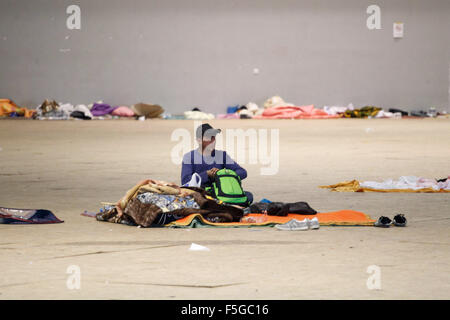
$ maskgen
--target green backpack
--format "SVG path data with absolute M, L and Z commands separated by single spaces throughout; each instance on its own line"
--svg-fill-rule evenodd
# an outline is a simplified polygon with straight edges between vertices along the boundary
M 212 187 L 205 189 L 214 195 L 217 199 L 222 201 L 225 203 L 239 205 L 244 206 L 248 206 L 248 199 L 241 185 L 241 179 L 233 170 L 229 169 L 221 169 L 216 172 Z

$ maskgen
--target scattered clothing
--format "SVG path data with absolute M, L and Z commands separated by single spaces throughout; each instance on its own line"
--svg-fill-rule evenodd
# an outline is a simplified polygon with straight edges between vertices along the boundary
M 40 224 L 61 223 L 65 222 L 56 217 L 52 212 L 48 210 L 38 209 L 20 209 L 0 207 L 0 224 Z
M 145 118 L 157 118 L 161 116 L 164 112 L 164 110 L 160 105 L 154 104 L 138 103 L 132 106 L 131 105 L 131 110 L 138 116 L 145 116 Z
M 70 106 L 66 104 L 62 110 L 59 104 L 55 100 L 49 101 L 51 100 L 46 99 L 41 105 L 36 108 L 36 113 L 34 114 L 34 118 L 40 120 L 66 120 L 70 118 Z
M 402 117 L 402 113 L 400 112 L 392 113 L 394 112 L 387 112 L 383 110 L 380 110 L 375 116 L 375 118 L 400 118 Z
M 239 108 L 239 105 L 235 105 L 237 106 L 228 106 L 227 109 L 227 114 L 233 114 L 237 112 Z
M 330 115 L 323 110 L 314 108 L 314 105 L 309 105 L 307 106 L 282 106 L 266 108 L 263 112 L 261 116 L 256 116 L 253 118 L 283 119 L 316 119 L 339 118 L 341 115 Z
M 402 117 L 403 116 L 408 116 L 409 113 L 406 111 L 400 109 L 394 108 L 389 108 L 388 111 L 392 113 L 400 113 Z
M 320 188 L 327 188 L 332 190 L 330 191 L 345 192 L 410 192 L 408 193 L 416 192 L 431 193 L 450 192 L 450 178 L 440 182 L 434 179 L 429 179 L 413 176 L 403 176 L 396 180 L 388 179 L 381 182 L 369 181 L 359 182 L 356 180 L 349 181 L 327 186 L 320 186 Z
M 83 119 L 85 120 L 89 120 L 93 118 L 93 116 L 91 112 L 88 108 L 87 106 L 80 104 L 75 107 L 73 112 L 71 114 L 72 117 L 77 118 Z
M 314 215 L 317 214 L 317 211 L 310 207 L 308 203 L 304 202 L 287 203 L 279 202 L 269 202 L 271 203 L 263 202 L 259 202 L 251 205 L 250 208 L 250 212 L 255 213 L 265 213 L 265 211 L 268 215 L 277 216 L 286 216 L 289 214 Z
M 70 115 L 71 117 L 84 120 L 89 120 L 93 119 L 91 117 L 87 117 L 83 112 L 79 111 L 73 111 Z
M 285 102 L 280 96 L 273 96 L 265 101 L 263 107 L 264 105 L 264 109 L 277 107 L 284 106 L 294 106 L 294 104 Z
M 112 111 L 111 115 L 115 116 L 126 117 L 131 117 L 135 116 L 135 114 L 131 109 L 126 106 L 120 106 L 118 107 Z
M 343 106 L 324 106 L 324 108 L 323 108 L 326 113 L 330 115 L 340 115 L 344 114 L 347 110 L 351 110 L 350 111 L 354 110 L 354 107 L 352 103 L 350 103 L 347 107 Z
M 110 114 L 118 107 L 113 107 L 107 104 L 103 103 L 94 103 L 90 111 L 93 116 L 103 116 L 109 114 Z
M 219 114 L 217 115 L 217 119 L 240 119 L 240 116 L 237 112 L 235 113 Z
M 17 106 L 12 100 L 8 99 L 0 99 L 0 117 L 17 117 L 32 118 L 35 112 L 35 110 L 31 110 Z
M 185 118 L 191 120 L 210 120 L 215 118 L 215 116 L 211 113 L 207 113 L 200 111 L 195 110 L 193 111 L 185 111 L 184 114 Z
M 378 112 L 383 109 L 373 106 L 366 106 L 360 109 L 348 110 L 344 112 L 344 117 L 349 118 L 362 118 L 375 117 L 378 113 Z

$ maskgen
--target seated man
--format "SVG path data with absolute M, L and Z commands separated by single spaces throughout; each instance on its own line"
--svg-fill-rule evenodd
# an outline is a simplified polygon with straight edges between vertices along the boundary
M 225 151 L 215 150 L 215 136 L 222 131 L 221 130 L 212 128 L 210 124 L 203 124 L 196 129 L 196 139 L 199 145 L 198 149 L 193 150 L 187 153 L 183 157 L 181 175 L 181 180 L 182 186 L 191 180 L 193 174 L 196 173 L 200 175 L 202 188 L 210 187 L 216 173 L 220 169 L 232 169 L 243 181 L 247 176 L 247 171 L 239 165 L 227 155 Z M 245 192 L 249 203 L 253 203 L 253 195 L 249 192 Z

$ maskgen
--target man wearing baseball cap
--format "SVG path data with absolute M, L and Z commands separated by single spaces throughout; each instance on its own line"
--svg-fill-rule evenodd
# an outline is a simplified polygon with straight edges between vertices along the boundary
M 206 123 L 196 128 L 196 140 L 199 146 L 198 148 L 187 153 L 183 157 L 181 175 L 182 186 L 191 180 L 193 174 L 196 173 L 201 176 L 201 187 L 203 188 L 211 186 L 211 184 L 217 171 L 224 168 L 233 170 L 240 177 L 241 181 L 247 177 L 247 171 L 234 161 L 225 151 L 217 150 L 215 148 L 215 138 L 217 134 L 221 133 L 221 130 L 213 128 L 210 124 Z M 245 192 L 250 203 L 252 203 L 253 195 L 249 192 Z

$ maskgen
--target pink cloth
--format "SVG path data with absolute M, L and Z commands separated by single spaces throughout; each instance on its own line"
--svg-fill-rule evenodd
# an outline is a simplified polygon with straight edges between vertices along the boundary
M 233 113 L 231 114 L 219 114 L 217 115 L 217 119 L 239 119 L 240 117 L 238 113 Z
M 135 114 L 131 109 L 125 106 L 119 106 L 121 107 L 117 107 L 111 114 L 115 116 L 129 117 L 133 117 Z
M 284 119 L 301 119 L 306 118 L 310 119 L 333 118 L 339 118 L 339 115 L 330 115 L 323 110 L 317 109 L 314 108 L 314 105 L 308 105 L 306 106 L 282 106 L 269 108 L 265 109 L 261 116 L 255 117 L 256 118 Z

